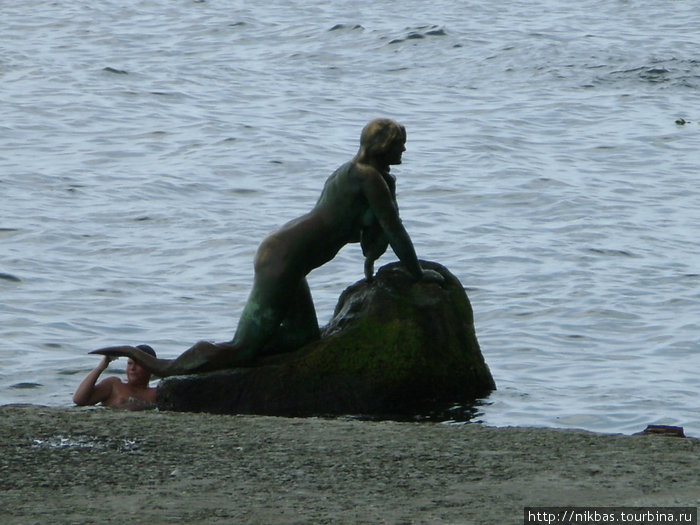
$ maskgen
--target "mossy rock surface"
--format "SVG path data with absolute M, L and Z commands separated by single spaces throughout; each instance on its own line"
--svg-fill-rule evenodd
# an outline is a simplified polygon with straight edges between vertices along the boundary
M 435 270 L 445 277 L 445 283 L 415 281 L 395 263 L 382 267 L 372 282 L 361 281 L 349 287 L 341 295 L 332 320 L 324 329 L 321 339 L 294 352 L 275 355 L 260 360 L 257 366 L 194 376 L 169 378 L 161 382 L 158 391 L 158 407 L 167 410 L 242 413 L 294 416 L 333 414 L 399 415 L 416 413 L 420 408 L 456 401 L 463 402 L 487 396 L 496 386 L 481 353 L 475 333 L 471 306 L 460 281 L 444 267 L 436 263 L 421 261 L 423 267 Z

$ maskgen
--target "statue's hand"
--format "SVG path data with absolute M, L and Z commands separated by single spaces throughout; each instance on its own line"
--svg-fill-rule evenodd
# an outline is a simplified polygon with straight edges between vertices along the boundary
M 364 265 L 364 269 L 365 277 L 367 282 L 372 282 L 374 278 L 374 260 L 366 257 Z
M 428 269 L 424 269 L 423 272 L 422 280 L 430 282 L 435 282 L 439 284 L 444 284 L 445 280 L 444 276 L 438 272 L 434 270 Z
M 410 278 L 415 282 L 425 281 L 428 282 L 434 282 L 440 284 L 442 284 L 446 281 L 443 275 L 436 271 L 431 269 L 423 269 L 421 278 L 417 280 L 415 276 L 403 265 L 398 265 L 392 270 L 403 274 Z

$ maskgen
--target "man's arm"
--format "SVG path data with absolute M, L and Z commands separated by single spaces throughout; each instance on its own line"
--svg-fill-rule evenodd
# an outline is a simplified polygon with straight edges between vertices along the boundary
M 88 374 L 75 391 L 73 398 L 73 402 L 77 405 L 81 406 L 92 405 L 105 401 L 111 395 L 114 381 L 118 378 L 109 378 L 105 379 L 96 385 L 97 380 L 101 374 L 107 367 L 112 358 L 105 356 L 101 361 L 99 365 Z

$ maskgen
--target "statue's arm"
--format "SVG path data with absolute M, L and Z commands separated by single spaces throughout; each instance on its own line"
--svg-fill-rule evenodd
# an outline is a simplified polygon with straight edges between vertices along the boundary
M 382 228 L 381 224 L 375 220 L 372 224 L 364 228 L 361 233 L 361 243 L 363 254 L 365 257 L 364 270 L 366 279 L 370 282 L 373 278 L 374 272 L 374 262 L 384 254 L 389 244 L 389 241 Z M 387 174 L 382 177 L 389 189 L 392 201 L 398 214 L 398 205 L 396 200 L 395 185 L 395 177 Z
M 386 250 L 389 244 L 389 240 L 385 235 L 381 226 L 377 221 L 371 225 L 364 228 L 361 233 L 361 244 L 363 255 L 365 256 L 364 271 L 366 279 L 370 282 L 373 278 L 374 272 L 374 263 Z
M 423 278 L 423 271 L 419 264 L 413 244 L 399 216 L 398 209 L 395 203 L 391 192 L 387 184 L 380 174 L 374 170 L 366 169 L 361 172 L 363 191 L 371 209 L 381 226 L 382 234 L 386 236 L 388 242 L 399 259 L 413 276 L 417 279 Z M 366 264 L 365 269 L 367 273 L 368 268 Z

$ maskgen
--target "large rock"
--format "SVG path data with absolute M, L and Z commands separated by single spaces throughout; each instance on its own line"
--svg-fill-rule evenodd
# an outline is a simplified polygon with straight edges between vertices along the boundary
M 495 389 L 495 384 L 481 353 L 475 334 L 472 309 L 460 281 L 441 265 L 423 261 L 422 266 L 439 272 L 446 278 L 443 284 L 421 281 L 416 283 L 396 262 L 381 268 L 372 282 L 360 281 L 342 292 L 333 318 L 325 328 L 321 339 L 294 352 L 269 356 L 253 367 L 199 375 L 169 378 L 161 382 L 157 395 L 158 408 L 166 410 L 279 415 L 366 414 L 385 415 L 414 414 L 448 402 L 465 402 L 484 396 Z

